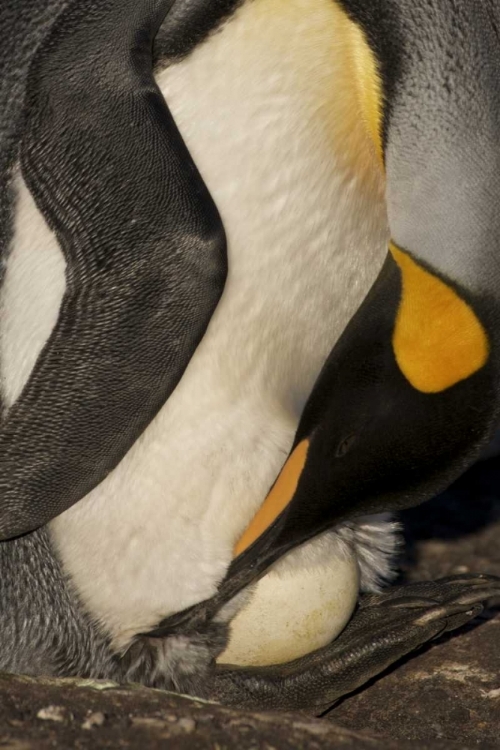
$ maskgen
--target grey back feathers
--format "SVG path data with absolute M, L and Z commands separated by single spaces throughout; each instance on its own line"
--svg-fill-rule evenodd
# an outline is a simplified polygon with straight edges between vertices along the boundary
M 125 654 L 114 653 L 99 626 L 88 617 L 61 568 L 52 548 L 47 530 L 41 529 L 27 536 L 0 544 L 0 641 L 2 645 L 0 656 L 0 670 L 24 674 L 66 677 L 77 675 L 84 678 L 109 679 L 119 682 L 141 682 L 149 686 L 202 695 L 206 692 L 206 678 L 214 657 L 222 651 L 227 641 L 228 625 L 223 622 L 215 622 L 208 631 L 201 635 L 195 633 L 164 640 L 138 637 Z
M 74 674 L 97 677 L 106 675 L 113 671 L 112 658 L 104 637 L 100 637 L 98 630 L 85 615 L 64 574 L 53 552 L 47 530 L 41 529 L 29 535 L 0 545 L 0 638 L 2 645 L 0 660 L 0 669 L 19 673 L 64 676 Z

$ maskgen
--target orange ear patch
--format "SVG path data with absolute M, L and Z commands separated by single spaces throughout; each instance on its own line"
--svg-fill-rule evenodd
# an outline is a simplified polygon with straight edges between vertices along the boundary
M 234 551 L 234 557 L 238 556 L 254 543 L 270 526 L 287 506 L 294 496 L 301 475 L 305 465 L 310 441 L 304 439 L 295 449 L 285 464 L 278 478 L 263 504 L 235 546 Z
M 402 372 L 414 388 L 425 393 L 438 393 L 469 377 L 486 364 L 489 353 L 488 337 L 481 323 L 472 309 L 452 288 L 417 264 L 410 256 L 391 244 L 390 250 L 402 273 L 402 298 L 393 335 L 393 346 L 397 362 Z

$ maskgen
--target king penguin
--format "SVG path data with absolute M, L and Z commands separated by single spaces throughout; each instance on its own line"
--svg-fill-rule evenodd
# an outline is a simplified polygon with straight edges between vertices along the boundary
M 59 7 L 30 63 L 16 153 L 8 170 L 11 195 L 0 306 L 0 368 L 3 404 L 0 524 L 4 570 L 26 563 L 2 596 L 10 601 L 1 630 L 11 634 L 13 649 L 5 649 L 1 668 L 135 680 L 215 698 L 236 705 L 321 710 L 420 644 L 469 620 L 500 587 L 492 577 L 462 578 L 379 591 L 390 578 L 399 539 L 390 512 L 421 502 L 444 487 L 476 458 L 498 420 L 498 259 L 488 248 L 495 244 L 496 145 L 494 114 L 500 93 L 486 60 L 499 58 L 494 9 L 473 15 L 464 0 L 453 11 L 444 0 L 420 4 L 355 0 L 157 0 L 153 2 L 84 0 Z M 19 592 L 28 570 L 33 599 L 19 603 Z M 452 30 L 463 29 L 463 50 L 455 52 Z M 17 626 L 28 611 L 37 636 Z M 480 153 L 475 139 L 488 145 L 488 158 Z

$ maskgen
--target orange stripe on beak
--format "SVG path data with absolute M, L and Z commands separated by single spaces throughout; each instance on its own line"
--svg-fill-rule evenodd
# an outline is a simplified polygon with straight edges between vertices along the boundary
M 238 556 L 253 544 L 272 524 L 291 501 L 296 491 L 300 477 L 305 466 L 309 444 L 309 440 L 303 440 L 295 449 L 285 464 L 278 478 L 263 504 L 235 546 L 234 551 L 234 557 Z

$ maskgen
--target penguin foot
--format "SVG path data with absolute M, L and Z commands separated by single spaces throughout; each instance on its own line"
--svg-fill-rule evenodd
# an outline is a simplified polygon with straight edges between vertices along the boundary
M 479 614 L 490 600 L 500 597 L 500 578 L 484 575 L 453 576 L 432 582 L 420 582 L 393 587 L 379 594 L 368 594 L 361 598 L 356 612 L 350 623 L 338 638 L 327 646 L 299 659 L 284 664 L 266 667 L 239 668 L 225 665 L 217 668 L 211 698 L 225 704 L 247 709 L 292 710 L 306 711 L 318 715 L 329 709 L 338 699 L 355 690 L 386 669 L 396 661 L 446 632 L 460 627 Z

